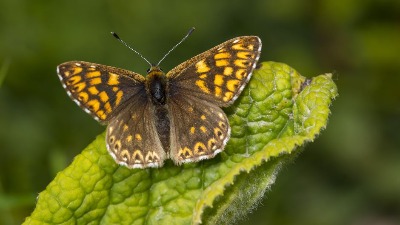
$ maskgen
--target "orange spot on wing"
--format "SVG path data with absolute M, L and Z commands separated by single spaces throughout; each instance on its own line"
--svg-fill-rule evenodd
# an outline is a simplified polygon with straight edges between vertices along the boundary
M 82 70 L 82 67 L 72 67 L 72 73 L 70 74 L 75 75 L 79 73 L 82 72 L 83 68 Z
M 108 102 L 104 104 L 104 109 L 105 109 L 107 113 L 111 113 L 112 111 L 112 110 L 111 106 L 109 102 Z
M 105 120 L 107 115 L 105 114 L 103 110 L 100 110 L 96 112 L 96 114 L 100 119 Z
M 207 131 L 206 127 L 202 126 L 200 126 L 200 130 L 204 133 L 208 132 Z
M 118 75 L 117 75 L 113 73 L 109 73 L 108 85 L 117 85 L 119 84 Z
M 246 70 L 244 69 L 238 69 L 235 74 L 236 78 L 240 80 L 242 80 L 245 76 L 246 78 L 247 73 L 246 75 Z
M 201 74 L 199 77 L 202 79 L 206 79 L 207 78 L 207 74 Z
M 217 60 L 216 62 L 215 60 L 216 66 L 221 67 L 228 66 L 229 65 L 229 61 L 227 60 Z
M 135 134 L 135 139 L 138 141 L 142 141 L 142 136 L 139 134 Z
M 88 102 L 87 103 L 88 108 L 93 112 L 95 112 L 99 110 L 100 106 L 100 102 L 98 100 L 94 99 Z
M 79 83 L 75 85 L 74 86 L 73 91 L 76 92 L 81 92 L 86 86 L 87 85 L 83 82 Z
M 101 78 L 97 77 L 98 78 L 94 78 L 90 80 L 90 84 L 92 85 L 96 85 L 102 83 Z
M 84 92 L 80 92 L 78 95 L 79 102 L 80 101 L 84 103 L 88 101 L 89 97 L 88 93 Z
M 242 43 L 239 43 L 234 45 L 233 44 L 232 49 L 237 50 L 247 50 L 243 45 Z
M 197 155 L 204 155 L 206 153 L 206 149 L 207 149 L 204 143 L 200 142 L 197 142 L 194 147 L 194 153 Z
M 233 92 L 235 92 L 237 90 L 240 83 L 240 81 L 235 79 L 231 79 L 233 80 L 228 80 L 226 85 L 227 89 Z
M 122 99 L 123 93 L 121 90 L 117 92 L 116 95 L 116 104 L 114 105 L 119 105 Z
M 198 80 L 194 83 L 205 93 L 210 93 L 210 91 L 207 86 L 205 82 L 206 81 L 200 80 Z
M 97 77 L 101 75 L 100 71 L 92 71 L 94 72 L 90 72 L 86 73 L 86 77 L 88 78 L 92 78 Z
M 248 67 L 249 63 L 247 60 L 244 60 L 238 59 L 234 61 L 234 64 L 239 67 L 246 68 Z
M 223 98 L 224 103 L 225 102 L 228 102 L 232 99 L 233 95 L 233 93 L 231 92 L 227 92 L 229 91 L 225 92 L 225 94 Z
M 103 102 L 107 102 L 109 99 L 109 98 L 108 94 L 104 91 L 103 91 L 99 93 L 100 100 Z
M 79 82 L 81 81 L 81 76 L 73 76 L 67 80 L 67 83 L 70 85 L 74 85 Z
M 214 82 L 214 84 L 218 86 L 222 86 L 222 85 L 224 82 L 224 76 L 222 75 L 215 75 Z
M 229 58 L 231 57 L 230 53 L 226 52 L 221 52 L 223 53 L 219 53 L 215 54 L 214 59 L 216 60 L 220 59 Z
M 215 95 L 216 97 L 220 97 L 222 93 L 222 88 L 217 86 L 215 88 Z
M 232 75 L 233 71 L 233 68 L 231 67 L 225 67 L 224 70 L 223 74 L 227 76 L 228 76 Z
M 195 72 L 200 73 L 204 73 L 209 71 L 210 69 L 207 65 L 205 61 L 203 60 L 202 60 L 197 63 L 196 64 L 197 71 Z
M 132 140 L 132 135 L 129 135 L 126 139 L 127 142 L 131 142 Z
M 246 59 L 251 57 L 253 55 L 249 52 L 243 51 L 241 51 L 237 53 L 237 57 L 239 58 Z
M 144 162 L 144 158 L 143 155 L 140 150 L 136 149 L 133 154 L 132 157 L 134 159 L 135 163 L 142 163 Z

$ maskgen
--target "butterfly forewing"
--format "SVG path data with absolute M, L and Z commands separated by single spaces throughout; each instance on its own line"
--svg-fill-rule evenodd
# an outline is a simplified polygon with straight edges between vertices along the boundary
M 261 49 L 261 42 L 259 38 L 255 36 L 244 36 L 229 40 L 209 50 L 190 59 L 171 70 L 166 76 L 170 79 L 171 95 L 185 95 L 191 93 L 199 98 L 212 102 L 220 106 L 228 106 L 238 97 L 246 84 L 249 80 L 259 58 Z
M 93 116 L 97 120 L 103 123 L 107 123 L 112 116 L 110 115 L 118 113 L 127 99 L 137 95 L 145 95 L 144 84 L 145 78 L 138 74 L 130 71 L 108 66 L 80 61 L 73 61 L 64 63 L 58 66 L 58 74 L 63 86 L 66 90 L 68 95 L 85 111 Z

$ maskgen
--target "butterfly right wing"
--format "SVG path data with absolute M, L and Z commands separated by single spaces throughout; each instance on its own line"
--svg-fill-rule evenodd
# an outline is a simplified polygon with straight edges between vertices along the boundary
M 108 123 L 106 138 L 106 143 L 108 151 L 117 163 L 132 168 L 160 167 L 167 156 L 158 136 L 154 120 L 154 108 L 150 101 L 147 97 L 145 87 L 145 78 L 138 74 L 130 71 L 108 66 L 80 61 L 73 61 L 64 63 L 58 66 L 58 74 L 62 83 L 68 94 L 79 106 L 101 123 Z
M 117 114 L 122 107 L 120 107 L 126 100 L 144 91 L 144 86 L 145 78 L 139 74 L 126 70 L 108 66 L 92 63 L 80 61 L 72 61 L 61 64 L 56 68 L 61 82 L 67 93 L 75 103 L 76 103 L 86 112 L 90 114 L 93 118 L 106 125 L 112 116 Z

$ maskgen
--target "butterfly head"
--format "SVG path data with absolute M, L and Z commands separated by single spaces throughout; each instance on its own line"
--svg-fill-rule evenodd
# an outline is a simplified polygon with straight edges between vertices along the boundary
M 163 70 L 157 65 L 157 66 L 152 65 L 148 70 L 147 68 L 147 72 L 146 70 L 148 77 L 150 74 L 157 73 L 162 73 L 164 74 Z

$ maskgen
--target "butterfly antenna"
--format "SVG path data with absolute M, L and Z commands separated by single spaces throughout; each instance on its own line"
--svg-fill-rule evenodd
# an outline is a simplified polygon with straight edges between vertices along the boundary
M 124 45 L 137 54 L 149 64 L 151 68 L 153 66 L 144 56 L 137 51 L 131 47 L 118 36 L 115 32 L 111 32 L 112 35 L 119 41 Z
M 190 36 L 195 29 L 193 26 L 188 32 L 182 39 L 181 41 L 177 43 L 174 47 L 167 52 L 162 59 L 158 62 L 156 66 L 159 66 L 160 64 L 166 57 L 167 56 L 179 45 Z

